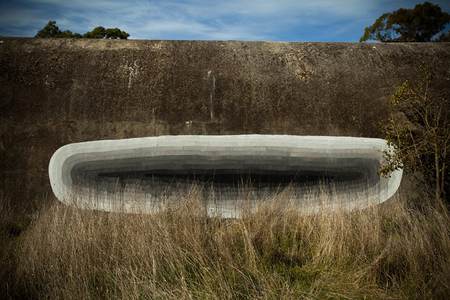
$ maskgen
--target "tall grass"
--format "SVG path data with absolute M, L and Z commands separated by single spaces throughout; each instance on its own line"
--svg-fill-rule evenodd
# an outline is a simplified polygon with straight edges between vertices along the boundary
M 325 210 L 316 214 L 302 215 L 296 209 L 278 205 L 277 197 L 251 213 L 244 213 L 241 219 L 208 218 L 195 192 L 180 196 L 179 205 L 155 214 L 118 214 L 76 209 L 55 203 L 40 211 L 28 228 L 15 240 L 10 259 L 2 263 L 15 265 L 9 268 L 14 276 L 8 292 L 10 296 L 18 295 L 35 298 L 76 299 L 121 298 L 131 299 L 160 298 L 183 299 L 187 298 L 222 299 L 230 298 L 253 299 L 303 298 L 307 299 L 326 298 L 392 298 L 444 298 L 450 294 L 450 219 L 444 207 L 439 203 L 429 202 L 413 208 L 405 199 L 394 199 L 388 203 L 353 212 L 338 211 L 332 213 Z

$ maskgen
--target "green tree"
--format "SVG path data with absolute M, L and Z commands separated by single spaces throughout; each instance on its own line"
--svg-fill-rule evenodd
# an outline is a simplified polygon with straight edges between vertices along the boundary
M 106 38 L 115 39 L 126 39 L 130 36 L 129 35 L 127 32 L 123 31 L 118 28 L 110 28 L 106 29 Z
M 73 33 L 69 30 L 63 31 L 60 30 L 55 21 L 50 20 L 47 24 L 47 25 L 42 28 L 35 36 L 37 38 L 79 38 L 82 36 L 81 35 L 77 33 Z
M 104 27 L 100 26 L 96 27 L 92 30 L 88 32 L 86 32 L 83 36 L 83 37 L 88 38 L 101 39 L 105 38 L 106 33 L 106 29 Z
M 370 26 L 365 28 L 364 35 L 360 38 L 360 42 L 371 40 L 377 40 L 383 42 L 431 42 L 435 35 L 441 32 L 450 21 L 450 15 L 442 11 L 439 6 L 425 1 L 423 4 L 418 4 L 412 9 L 406 9 L 402 8 L 390 13 L 386 13 L 381 16 Z
M 448 170 L 450 163 L 450 109 L 449 80 L 432 73 L 428 67 L 421 67 L 421 78 L 415 82 L 407 81 L 397 87 L 389 102 L 390 117 L 384 128 L 385 137 L 393 151 L 385 151 L 385 157 L 386 163 L 382 166 L 381 173 L 387 175 L 394 170 L 402 167 L 412 174 L 416 174 L 429 186 L 434 186 L 434 194 L 437 199 L 447 199 L 450 188 Z
M 82 35 L 78 33 L 74 33 L 69 30 L 63 31 L 60 30 L 55 21 L 50 20 L 35 36 L 37 38 L 81 38 L 108 39 L 126 39 L 130 36 L 127 32 L 123 31 L 118 28 L 105 28 L 101 26 L 96 27 L 92 30 Z
M 126 39 L 130 36 L 127 32 L 123 31 L 118 28 L 105 28 L 101 26 L 97 26 L 99 27 L 95 27 L 92 31 L 85 33 L 83 37 L 87 38 L 91 38 L 104 39 L 102 38 L 109 39 Z
M 46 38 L 57 37 L 60 33 L 61 32 L 59 28 L 56 24 L 56 21 L 52 21 L 50 20 L 45 27 L 44 27 L 34 36 L 37 38 Z

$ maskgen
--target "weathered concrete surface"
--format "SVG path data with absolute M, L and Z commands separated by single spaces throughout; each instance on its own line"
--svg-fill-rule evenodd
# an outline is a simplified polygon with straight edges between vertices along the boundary
M 47 164 L 53 152 L 64 144 L 89 140 L 137 137 L 164 134 L 210 134 L 273 133 L 308 135 L 338 135 L 380 137 L 378 126 L 386 117 L 385 101 L 395 86 L 404 80 L 417 78 L 417 67 L 422 63 L 429 64 L 433 62 L 437 72 L 443 77 L 447 76 L 450 63 L 450 43 L 412 44 L 288 43 L 242 42 L 150 41 L 135 41 L 6 39 L 2 37 L 0 45 L 0 154 L 1 190 L 15 198 L 28 199 L 47 194 L 50 190 L 47 174 Z
M 322 205 L 320 197 L 308 204 L 304 199 L 312 190 L 332 185 L 332 191 L 335 195 L 327 205 L 333 208 L 348 209 L 359 209 L 384 202 L 394 195 L 401 183 L 402 170 L 393 172 L 389 177 L 380 176 L 378 171 L 383 161 L 383 152 L 389 149 L 383 139 L 321 136 L 263 135 L 222 135 L 218 136 L 182 135 L 96 141 L 68 144 L 58 149 L 49 162 L 49 174 L 52 190 L 60 201 L 83 208 L 97 209 L 109 211 L 142 212 L 153 212 L 167 197 L 166 191 L 177 194 L 181 179 L 188 184 L 200 184 L 202 189 L 212 187 L 214 197 L 206 197 L 208 211 L 215 215 L 235 216 L 240 214 L 239 203 L 251 201 L 256 206 L 261 200 L 263 194 L 271 199 L 287 186 L 291 191 L 290 198 L 301 211 L 309 211 Z M 238 194 L 244 187 L 256 196 L 249 199 L 249 193 Z M 137 188 L 126 188 L 131 184 L 138 184 Z M 245 178 L 251 178 L 250 182 L 241 183 Z M 121 194 L 120 201 L 116 201 L 117 193 Z M 236 175 L 236 180 L 229 179 Z

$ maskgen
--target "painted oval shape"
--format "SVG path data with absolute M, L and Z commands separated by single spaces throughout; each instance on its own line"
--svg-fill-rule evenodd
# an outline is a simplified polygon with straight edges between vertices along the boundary
M 290 195 L 307 211 L 317 207 L 318 203 L 304 201 L 305 194 L 315 188 L 332 186 L 334 193 L 339 195 L 341 200 L 330 203 L 332 207 L 359 208 L 384 202 L 395 194 L 401 182 L 402 170 L 395 171 L 388 177 L 379 176 L 378 171 L 383 161 L 383 151 L 388 149 L 385 139 L 321 136 L 269 135 L 227 135 L 215 136 L 187 135 L 183 136 L 165 136 L 112 140 L 102 140 L 69 144 L 58 149 L 51 158 L 49 166 L 49 175 L 52 189 L 57 199 L 64 203 L 82 208 L 127 212 L 153 212 L 170 191 L 184 192 L 193 184 L 208 188 L 209 194 L 215 200 L 207 200 L 208 212 L 214 215 L 227 216 L 236 216 L 240 214 L 235 202 L 243 199 L 240 190 L 251 190 L 255 202 L 263 195 L 270 195 L 288 186 L 294 192 Z

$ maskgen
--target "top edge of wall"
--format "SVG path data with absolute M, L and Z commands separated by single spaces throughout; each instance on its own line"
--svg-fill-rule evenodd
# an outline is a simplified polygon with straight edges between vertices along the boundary
M 0 37 L 0 47 L 5 46 L 36 48 L 60 49 L 65 48 L 69 49 L 104 50 L 114 50 L 127 49 L 142 50 L 160 48 L 165 46 L 188 45 L 212 45 L 226 47 L 241 47 L 258 48 L 271 47 L 288 48 L 305 47 L 328 48 L 372 49 L 407 49 L 423 51 L 429 49 L 447 51 L 450 47 L 450 43 L 446 42 L 412 43 L 370 43 L 348 42 L 296 42 L 274 41 L 250 41 L 228 40 L 224 41 L 220 40 L 118 40 L 96 39 L 47 38 L 37 38 L 5 37 Z

